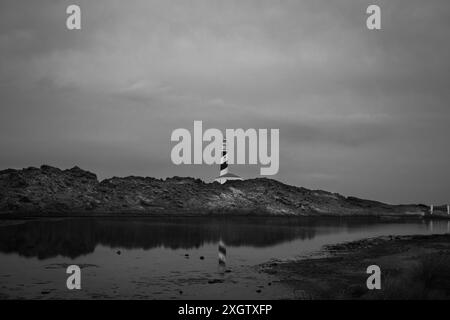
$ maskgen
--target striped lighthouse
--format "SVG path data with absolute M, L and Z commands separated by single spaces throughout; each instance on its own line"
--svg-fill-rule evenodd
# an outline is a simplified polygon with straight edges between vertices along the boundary
M 220 176 L 214 180 L 222 184 L 223 184 L 229 180 L 243 180 L 242 178 L 234 174 L 230 173 L 229 174 L 228 163 L 227 143 L 226 139 L 223 140 L 222 151 L 222 155 L 220 163 Z
M 228 157 L 227 152 L 226 139 L 223 140 L 222 151 L 222 155 L 220 165 L 220 176 L 224 176 L 228 174 Z

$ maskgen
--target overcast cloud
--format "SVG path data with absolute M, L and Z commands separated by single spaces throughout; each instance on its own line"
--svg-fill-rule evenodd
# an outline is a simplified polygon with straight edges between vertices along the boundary
M 450 69 L 450 2 L 446 0 L 350 0 L 331 1 L 317 0 L 274 1 L 255 0 L 153 1 L 143 0 L 49 1 L 1 0 L 0 8 L 0 168 L 38 166 L 45 163 L 64 168 L 76 165 L 100 174 L 100 178 L 130 175 L 164 177 L 177 175 L 196 176 L 209 181 L 218 174 L 218 168 L 203 166 L 175 166 L 170 162 L 171 131 L 180 127 L 192 129 L 194 120 L 203 120 L 204 128 L 280 128 L 280 172 L 275 178 L 287 183 L 395 203 L 408 202 L 449 203 Z M 68 31 L 65 27 L 66 7 L 70 4 L 80 4 L 82 11 L 82 31 Z M 377 3 L 382 8 L 382 31 L 368 31 L 365 25 L 367 5 Z M 233 170 L 247 178 L 258 176 L 260 166 L 235 166 Z

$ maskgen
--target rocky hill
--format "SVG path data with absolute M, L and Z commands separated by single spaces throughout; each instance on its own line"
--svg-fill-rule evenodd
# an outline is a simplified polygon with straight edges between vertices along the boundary
M 229 182 L 223 185 L 216 183 L 206 183 L 199 179 L 175 177 L 163 180 L 147 177 L 137 177 L 113 178 L 99 181 L 95 174 L 76 167 L 64 171 L 47 165 L 40 168 L 28 168 L 21 170 L 7 169 L 0 172 L 0 214 L 58 215 L 117 215 L 122 214 L 155 215 L 213 215 L 230 214 L 241 215 L 328 216 L 368 215 L 372 216 L 387 215 L 422 215 L 428 208 L 420 205 L 405 205 L 395 206 L 373 201 L 364 200 L 319 190 L 309 190 L 305 188 L 287 185 L 274 180 L 263 178 Z

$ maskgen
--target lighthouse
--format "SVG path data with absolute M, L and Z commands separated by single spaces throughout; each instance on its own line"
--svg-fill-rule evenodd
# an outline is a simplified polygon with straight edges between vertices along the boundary
M 222 151 L 222 155 L 220 163 L 220 175 L 214 180 L 222 184 L 230 180 L 243 180 L 242 178 L 234 174 L 230 173 L 229 174 L 228 165 L 227 144 L 226 139 L 224 139 L 223 142 Z

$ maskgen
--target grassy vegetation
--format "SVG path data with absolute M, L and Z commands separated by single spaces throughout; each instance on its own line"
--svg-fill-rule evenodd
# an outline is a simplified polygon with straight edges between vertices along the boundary
M 450 299 L 450 255 L 446 252 L 438 252 L 425 255 L 418 258 L 417 265 L 409 271 L 400 274 L 396 273 L 387 273 L 382 282 L 382 290 L 373 292 L 367 295 L 368 299 L 406 300 Z

